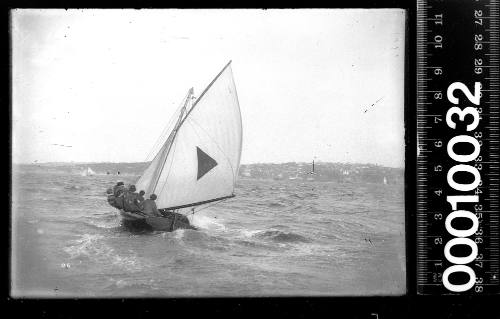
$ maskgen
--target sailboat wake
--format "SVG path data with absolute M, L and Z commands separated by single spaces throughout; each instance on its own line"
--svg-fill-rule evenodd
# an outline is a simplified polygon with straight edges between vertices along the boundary
M 187 218 L 190 220 L 191 224 L 200 229 L 214 231 L 224 231 L 227 229 L 225 225 L 219 220 L 215 218 L 204 215 L 199 214 L 197 215 L 193 215 Z

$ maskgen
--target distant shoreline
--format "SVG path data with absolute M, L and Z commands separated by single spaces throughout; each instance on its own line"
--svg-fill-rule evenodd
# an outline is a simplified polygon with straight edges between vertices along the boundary
M 357 182 L 365 182 L 385 184 L 399 184 L 404 182 L 404 168 L 398 168 L 386 167 L 374 164 L 362 164 L 319 162 L 315 162 L 313 173 L 312 163 L 298 162 L 289 162 L 285 163 L 268 163 L 244 164 L 240 165 L 238 173 L 239 178 L 262 179 L 289 181 L 334 181 Z M 14 164 L 14 170 L 20 171 L 35 172 L 42 171 L 48 173 L 52 172 L 64 174 L 85 176 L 90 175 L 129 176 L 140 176 L 148 166 L 149 162 L 114 163 L 110 162 L 94 163 L 67 163 L 57 162 L 54 163 Z M 90 173 L 87 172 L 90 167 Z
M 151 162 L 32 162 L 30 163 L 12 163 L 13 166 L 20 166 L 24 165 L 29 166 L 69 166 L 92 165 L 102 165 L 100 164 L 109 165 L 145 165 Z M 404 169 L 404 167 L 400 167 L 386 166 L 380 164 L 368 163 L 334 162 L 328 162 L 317 161 L 314 165 L 334 165 L 357 166 L 369 166 L 382 168 L 397 169 Z M 239 166 L 264 165 L 282 165 L 291 164 L 312 165 L 311 162 L 281 162 L 277 163 L 269 162 L 261 162 L 257 163 L 243 163 Z

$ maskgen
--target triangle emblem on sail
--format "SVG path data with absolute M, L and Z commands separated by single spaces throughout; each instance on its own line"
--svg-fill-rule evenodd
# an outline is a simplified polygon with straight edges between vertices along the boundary
M 219 164 L 212 158 L 204 152 L 198 147 L 196 147 L 197 150 L 198 166 L 197 181 L 216 166 Z

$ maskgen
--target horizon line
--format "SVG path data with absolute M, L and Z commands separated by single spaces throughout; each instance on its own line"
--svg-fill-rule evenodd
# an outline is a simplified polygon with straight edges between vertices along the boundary
M 101 164 L 138 164 L 147 163 L 151 161 L 144 161 L 122 162 L 112 162 L 108 161 L 96 162 L 86 162 L 72 161 L 68 162 L 64 161 L 38 162 L 20 162 L 16 163 L 11 161 L 11 165 L 30 165 L 53 164 L 76 164 L 80 165 Z M 379 166 L 383 167 L 404 169 L 406 166 L 389 166 L 377 163 L 373 163 L 349 162 L 340 162 L 326 161 L 316 160 L 313 162 L 318 163 L 343 164 L 354 165 L 368 165 Z M 312 164 L 312 162 L 298 161 L 288 161 L 286 162 L 262 162 L 244 163 L 240 163 L 240 165 L 247 165 L 270 164 L 285 164 L 289 163 L 304 164 Z

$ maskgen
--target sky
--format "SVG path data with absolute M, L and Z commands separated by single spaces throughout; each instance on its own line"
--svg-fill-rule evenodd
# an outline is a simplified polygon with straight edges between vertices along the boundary
M 200 94 L 227 62 L 231 60 L 243 122 L 242 164 L 322 161 L 326 162 L 369 163 L 392 167 L 404 167 L 404 67 L 405 11 L 397 9 L 383 9 L 225 10 L 18 10 L 11 10 L 12 64 L 12 159 L 13 163 L 54 162 L 137 162 L 149 160 L 152 148 L 190 87 L 194 87 L 195 95 Z

